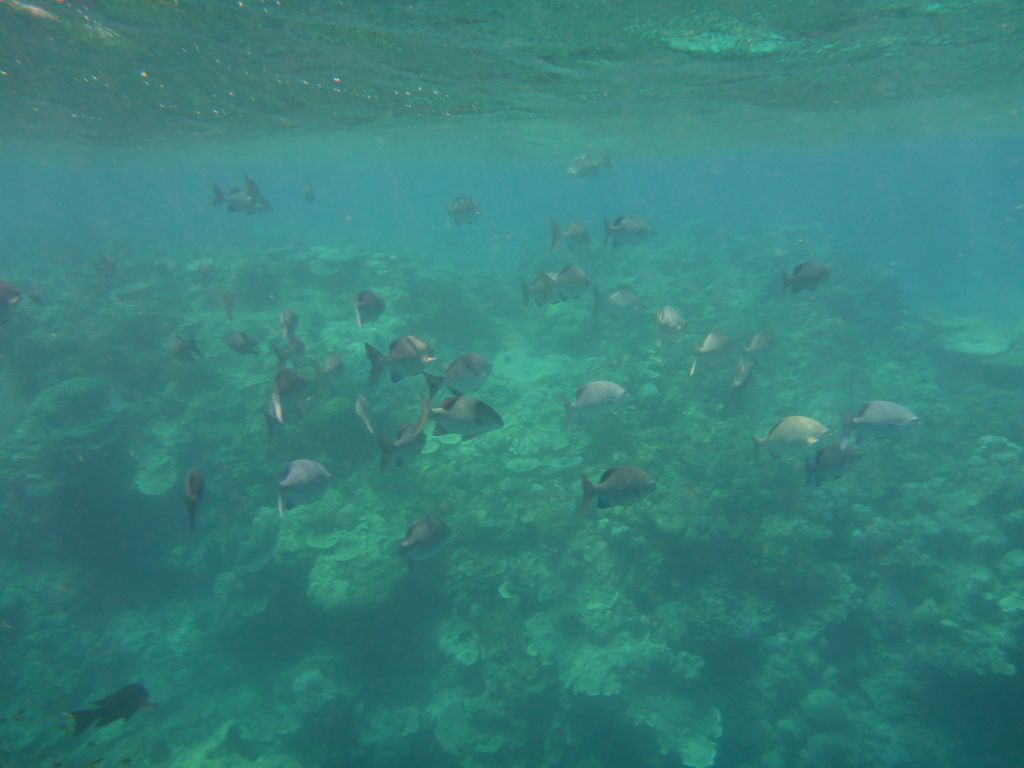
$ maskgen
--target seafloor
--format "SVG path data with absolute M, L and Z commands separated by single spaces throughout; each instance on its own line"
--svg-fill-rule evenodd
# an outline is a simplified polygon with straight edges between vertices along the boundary
M 1012 328 L 998 350 L 986 347 L 976 320 L 940 323 L 901 303 L 898 279 L 847 255 L 829 233 L 813 226 L 742 231 L 696 226 L 631 248 L 535 254 L 502 270 L 473 271 L 415 250 L 385 252 L 326 243 L 211 255 L 123 245 L 97 273 L 85 262 L 71 280 L 27 272 L 1 276 L 12 283 L 40 282 L 40 303 L 26 299 L 1 328 L 3 556 L 0 560 L 0 752 L 5 766 L 582 766 L 932 766 L 969 765 L 979 745 L 1014 741 L 1024 605 L 1024 396 Z M 504 416 L 505 427 L 467 442 L 431 436 L 419 460 L 379 475 L 377 446 L 353 411 L 367 377 L 364 341 L 381 347 L 406 332 L 428 339 L 444 362 L 470 350 L 491 358 L 495 374 L 478 395 Z M 839 479 L 808 486 L 801 458 L 755 461 L 751 439 L 787 414 L 812 415 L 839 434 L 841 414 L 875 398 L 902 402 L 921 416 L 922 426 L 904 439 L 863 443 L 861 461 Z M 322 390 L 269 441 L 262 410 L 277 361 L 267 348 L 284 308 L 294 308 L 311 363 L 338 352 L 347 366 L 344 381 Z M 549 307 L 521 306 L 518 279 L 578 262 L 604 292 L 627 282 L 646 302 L 635 318 L 593 315 L 590 296 Z M 652 473 L 658 489 L 637 505 L 579 513 L 580 479 L 627 462 Z M 134 680 L 146 684 L 157 706 L 120 723 L 73 738 L 64 715 Z M 321 460 L 334 476 L 327 495 L 278 519 L 275 484 L 286 461 Z M 632 393 L 627 406 L 567 430 L 562 401 L 593 378 L 618 381 Z M 424 515 L 442 516 L 454 533 L 445 552 L 407 567 L 395 548 L 410 522 Z M 414 418 L 424 382 L 418 377 L 372 391 L 373 418 L 389 431 Z M 783 294 L 778 274 L 809 258 L 829 263 L 833 277 L 812 293 Z M 730 389 L 739 347 L 762 328 L 777 339 L 743 389 Z M 734 353 L 688 377 L 693 345 L 714 328 L 731 335 Z M 193 464 L 205 472 L 207 487 L 195 532 L 188 532 L 181 481 Z M 669 302 L 690 322 L 681 343 L 659 347 L 652 313 Z M 377 289 L 389 306 L 380 321 L 357 329 L 351 307 L 356 290 Z M 192 363 L 170 358 L 167 338 L 191 331 L 205 356 Z M 261 342 L 262 355 L 238 356 L 222 342 L 231 330 L 244 330 Z M 220 298 L 229 289 L 238 297 L 233 321 L 224 316 Z

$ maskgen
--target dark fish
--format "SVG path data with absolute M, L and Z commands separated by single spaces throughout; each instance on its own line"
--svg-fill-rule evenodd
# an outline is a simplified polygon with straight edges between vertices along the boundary
M 605 152 L 601 162 L 586 154 L 575 157 L 570 163 L 567 169 L 567 174 L 577 178 L 591 178 L 597 176 L 602 168 L 610 168 L 611 164 L 608 152 Z
M 826 446 L 818 450 L 813 460 L 806 460 L 805 465 L 805 471 L 807 483 L 816 486 L 820 485 L 823 480 L 830 480 L 839 478 L 861 458 L 858 449 L 850 443 L 848 429 L 848 425 L 844 425 L 844 433 L 839 443 Z
M 905 407 L 896 403 L 888 401 L 870 401 L 862 406 L 857 416 L 843 419 L 855 433 L 858 443 L 866 438 L 878 438 L 893 437 L 908 433 L 909 429 L 919 426 L 921 421 L 915 414 Z
M 360 328 L 366 323 L 376 321 L 382 314 L 386 307 L 385 302 L 374 292 L 370 290 L 361 290 L 357 296 L 355 308 L 356 314 L 357 324 Z
M 101 727 L 122 719 L 126 721 L 141 709 L 153 706 L 150 702 L 148 691 L 141 684 L 129 684 L 110 695 L 95 702 L 95 708 L 70 712 L 75 724 L 75 735 L 79 734 L 96 724 Z
M 308 382 L 305 376 L 293 368 L 282 368 L 275 376 L 271 395 L 270 408 L 269 412 L 279 424 L 283 424 L 285 420 L 285 411 L 293 406 L 297 407 L 300 412 L 304 411 Z
M 562 300 L 559 294 L 555 290 L 555 285 L 558 277 L 558 273 L 543 273 L 535 278 L 533 282 L 528 284 L 525 280 L 521 282 L 523 304 L 527 306 L 532 298 L 537 306 L 558 303 Z
M 430 409 L 435 421 L 435 435 L 457 434 L 467 440 L 502 427 L 503 421 L 500 415 L 491 407 L 485 403 L 468 396 L 460 396 L 447 398 L 439 407 Z
M 590 280 L 581 268 L 575 265 L 567 265 L 556 276 L 552 287 L 562 302 L 578 298 L 586 292 L 590 285 Z
M 460 356 L 447 368 L 443 377 L 432 375 L 424 371 L 424 375 L 428 383 L 430 400 L 434 397 L 442 386 L 447 386 L 456 396 L 480 389 L 491 375 L 492 365 L 486 358 L 474 353 L 467 353 Z
M 191 362 L 204 356 L 199 350 L 194 335 L 190 334 L 186 337 L 176 334 L 170 339 L 169 348 L 172 357 L 180 361 L 187 362 Z
M 259 354 L 259 346 L 248 335 L 240 331 L 236 331 L 227 335 L 225 339 L 226 344 L 234 351 L 239 354 Z
M 365 344 L 366 353 L 371 363 L 371 370 L 368 383 L 372 386 L 386 370 L 390 372 L 390 381 L 397 382 L 404 378 L 421 373 L 428 364 L 436 359 L 432 349 L 425 341 L 413 336 L 403 336 L 393 341 L 390 346 L 388 355 L 384 355 L 369 344 Z
M 319 463 L 308 459 L 301 459 L 290 462 L 287 466 L 283 478 L 279 483 L 278 506 L 279 514 L 283 519 L 285 510 L 301 505 L 312 503 L 321 497 L 327 490 L 331 476 L 329 472 Z
M 323 365 L 314 364 L 314 369 L 316 376 L 316 391 L 318 395 L 325 389 L 332 389 L 337 381 L 341 379 L 345 370 L 344 364 L 340 356 L 335 353 L 331 353 Z
M 629 286 L 621 285 L 604 298 L 595 286 L 594 291 L 594 304 L 593 313 L 596 314 L 604 308 L 612 319 L 618 319 L 628 314 L 633 314 L 642 310 L 644 305 L 637 294 Z
M 275 342 L 271 342 L 271 347 L 278 361 L 280 367 L 286 367 L 290 362 L 293 366 L 301 363 L 306 350 L 304 342 L 298 337 L 293 335 L 288 340 L 286 345 L 282 346 Z
M 628 464 L 606 470 L 597 484 L 591 483 L 585 475 L 581 477 L 582 482 L 583 500 L 582 511 L 586 512 L 592 499 L 597 498 L 599 508 L 604 509 L 609 507 L 630 505 L 642 498 L 655 489 L 656 483 L 650 475 L 640 468 Z
M 794 294 L 804 290 L 813 291 L 825 280 L 829 277 L 831 273 L 828 267 L 820 263 L 811 261 L 799 264 L 793 268 L 791 275 L 782 274 L 784 290 L 789 288 Z
M 577 221 L 572 221 L 568 228 L 562 230 L 554 219 L 550 219 L 550 223 L 552 236 L 552 242 L 550 250 L 552 253 L 557 250 L 561 243 L 565 242 L 572 251 L 585 249 L 589 246 L 590 240 L 590 235 L 584 226 Z
M 383 473 L 392 465 L 399 467 L 411 462 L 421 453 L 426 442 L 426 436 L 424 429 L 430 415 L 429 402 L 427 398 L 422 398 L 419 418 L 416 423 L 402 425 L 399 429 L 394 441 L 373 430 L 367 414 L 365 418 L 368 427 L 377 439 L 379 449 L 381 454 L 380 459 L 379 471 Z
M 604 230 L 605 234 L 604 243 L 606 247 L 610 239 L 615 247 L 623 245 L 632 245 L 644 242 L 654 234 L 653 228 L 644 220 L 628 216 L 619 216 L 610 226 L 606 218 L 604 222 Z
M 258 187 L 252 178 L 246 175 L 244 188 L 233 188 L 225 196 L 218 185 L 214 184 L 214 197 L 212 203 L 214 207 L 226 203 L 226 207 L 229 212 L 240 212 L 249 215 L 269 211 L 272 207 L 268 200 L 263 197 Z
M 467 196 L 460 196 L 455 198 L 448 208 L 448 218 L 449 226 L 458 226 L 473 224 L 481 214 L 481 209 L 472 199 Z
M 233 314 L 236 298 L 234 291 L 225 291 L 222 297 L 222 305 L 226 315 L 229 320 L 233 320 Z
M 0 324 L 6 323 L 9 319 L 16 306 L 20 303 L 21 293 L 18 289 L 8 283 L 0 281 Z
M 279 326 L 283 339 L 287 341 L 294 335 L 298 322 L 298 317 L 296 313 L 289 309 L 285 309 L 279 317 Z
M 310 181 L 308 180 L 304 183 L 303 192 L 303 196 L 304 200 L 308 203 L 314 201 L 315 197 L 315 193 Z
M 449 527 L 438 517 L 425 517 L 417 520 L 408 527 L 405 538 L 398 545 L 400 554 L 405 558 L 407 562 L 424 560 L 433 556 L 443 549 L 451 534 Z
M 185 478 L 185 500 L 189 523 L 189 530 L 194 530 L 197 511 L 204 492 L 204 477 L 201 471 L 197 468 L 193 467 L 188 472 Z

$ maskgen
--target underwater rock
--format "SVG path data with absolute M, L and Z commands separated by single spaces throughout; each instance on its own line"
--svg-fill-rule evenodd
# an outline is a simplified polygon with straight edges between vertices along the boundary
M 385 601 L 405 571 L 396 558 L 380 548 L 371 540 L 367 547 L 357 554 L 343 551 L 318 556 L 309 574 L 306 596 L 318 607 L 327 610 L 342 610 L 379 604 Z
M 628 696 L 627 713 L 635 724 L 648 726 L 655 731 L 662 755 L 677 755 L 682 763 L 690 768 L 709 768 L 714 765 L 717 751 L 717 740 L 722 734 L 721 714 L 717 707 L 695 705 L 677 693 Z
M 844 723 L 847 715 L 845 707 L 839 696 L 831 690 L 821 688 L 810 691 L 801 701 L 800 708 L 805 717 L 816 726 L 823 727 L 838 727 Z

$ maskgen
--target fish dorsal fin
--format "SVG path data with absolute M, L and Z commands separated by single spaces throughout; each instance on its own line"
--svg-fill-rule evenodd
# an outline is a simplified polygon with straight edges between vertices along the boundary
M 616 467 L 608 468 L 600 477 L 599 483 L 603 483 L 616 472 L 620 468 Z

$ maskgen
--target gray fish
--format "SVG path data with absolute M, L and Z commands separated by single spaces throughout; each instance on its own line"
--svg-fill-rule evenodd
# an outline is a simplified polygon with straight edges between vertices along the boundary
M 629 395 L 626 389 L 614 382 L 603 380 L 596 380 L 588 383 L 578 388 L 574 402 L 563 401 L 567 418 L 567 423 L 571 424 L 573 417 L 585 420 L 595 415 L 612 410 L 622 403 Z
M 494 409 L 482 401 L 464 395 L 446 399 L 439 407 L 430 409 L 435 421 L 435 435 L 454 434 L 461 435 L 465 441 L 475 437 L 503 427 L 503 419 Z
M 557 275 L 554 280 L 553 287 L 562 301 L 572 300 L 578 298 L 584 294 L 590 285 L 590 280 L 581 268 L 575 265 L 567 265 Z
M 20 302 L 21 294 L 20 290 L 6 282 L 0 281 L 0 324 L 6 323 L 14 310 Z
M 543 306 L 547 304 L 559 303 L 562 299 L 560 295 L 555 289 L 558 273 L 542 273 L 529 284 L 525 281 L 521 281 L 523 305 L 528 305 L 531 298 L 537 306 Z
M 754 437 L 755 456 L 759 457 L 760 451 L 764 447 L 774 459 L 787 454 L 802 453 L 808 448 L 816 445 L 821 438 L 829 434 L 829 429 L 815 419 L 803 416 L 796 415 L 786 417 L 775 424 L 764 438 Z
M 218 186 L 214 184 L 214 197 L 211 205 L 215 207 L 226 203 L 226 207 L 229 212 L 240 212 L 249 215 L 269 211 L 272 207 L 268 200 L 263 197 L 257 185 L 250 176 L 246 176 L 244 188 L 232 188 L 226 196 Z
M 340 356 L 335 353 L 330 353 L 323 365 L 314 363 L 313 366 L 316 378 L 316 392 L 318 395 L 332 391 L 335 386 L 343 377 L 345 370 L 345 366 Z
M 558 249 L 562 242 L 566 243 L 569 248 L 574 251 L 586 249 L 589 245 L 590 241 L 590 237 L 589 233 L 583 225 L 577 221 L 573 221 L 566 230 L 561 229 L 555 220 L 551 218 L 550 223 L 552 235 L 552 243 L 550 249 L 552 253 Z
M 279 367 L 286 367 L 289 363 L 294 366 L 302 363 L 306 349 L 304 342 L 299 337 L 292 335 L 288 340 L 286 345 L 282 346 L 276 342 L 271 342 L 271 348 L 278 360 Z
M 739 361 L 736 368 L 731 385 L 733 391 L 738 390 L 746 384 L 753 372 L 755 363 L 753 358 L 745 354 Z
M 370 290 L 361 290 L 357 296 L 356 303 L 356 313 L 357 325 L 360 327 L 367 323 L 375 321 L 381 316 L 386 307 L 385 302 L 374 292 Z
M 851 444 L 846 429 L 839 443 L 828 445 L 818 450 L 813 460 L 806 460 L 805 465 L 805 471 L 807 483 L 818 487 L 823 480 L 830 480 L 837 479 L 860 460 L 861 456 L 857 448 Z
M 658 309 L 655 318 L 659 333 L 658 345 L 676 343 L 687 328 L 687 324 L 679 312 L 672 307 L 667 305 Z
M 609 507 L 629 505 L 639 500 L 655 489 L 656 483 L 648 473 L 636 466 L 624 465 L 605 470 L 597 484 L 591 483 L 585 475 L 581 477 L 582 483 L 583 499 L 582 512 L 586 512 L 592 499 L 597 498 L 599 508 L 604 509 Z
M 426 436 L 424 429 L 430 415 L 430 408 L 428 398 L 423 398 L 421 402 L 421 409 L 419 419 L 413 424 L 405 424 L 400 427 L 394 441 L 371 429 L 377 439 L 380 455 L 379 473 L 385 472 L 392 464 L 397 467 L 401 467 L 415 459 L 422 451 L 426 443 Z
M 567 169 L 567 174 L 577 178 L 592 178 L 598 175 L 602 168 L 610 168 L 611 164 L 609 155 L 606 151 L 603 157 L 600 161 L 586 154 L 575 157 L 570 163 Z
M 359 394 L 356 399 L 355 404 L 354 411 L 367 429 L 370 434 L 376 434 L 375 429 L 372 423 L 370 415 L 370 405 L 368 400 L 365 395 Z
M 170 339 L 169 348 L 171 356 L 179 361 L 190 362 L 203 357 L 197 345 L 194 335 L 190 334 L 186 337 L 181 335 L 176 334 Z
M 293 407 L 298 409 L 300 413 L 304 412 L 308 387 L 308 381 L 300 372 L 292 368 L 281 368 L 275 376 L 271 396 L 269 412 L 280 425 L 285 422 L 286 410 L 290 411 Z
M 185 500 L 188 517 L 190 531 L 194 530 L 197 512 L 201 500 L 204 492 L 204 477 L 202 472 L 198 468 L 193 467 L 188 472 L 185 479 Z
M 756 333 L 748 344 L 743 347 L 744 352 L 752 356 L 756 355 L 770 348 L 774 343 L 774 337 L 771 331 L 763 330 Z
M 239 354 L 260 354 L 259 346 L 246 334 L 240 331 L 236 331 L 229 334 L 225 339 L 226 344 L 235 352 Z
M 365 344 L 366 353 L 371 363 L 371 370 L 368 384 L 372 386 L 386 370 L 390 373 L 390 379 L 393 383 L 407 377 L 421 373 L 426 366 L 436 358 L 430 345 L 415 336 L 404 336 L 392 341 L 386 356 L 369 344 Z
M 312 503 L 319 499 L 327 490 L 332 475 L 319 463 L 308 459 L 300 459 L 291 462 L 287 465 L 283 478 L 279 483 L 278 504 L 279 515 L 283 518 L 285 510 L 301 505 Z
M 600 310 L 605 309 L 611 318 L 616 319 L 628 315 L 638 313 L 644 306 L 638 295 L 629 286 L 621 285 L 606 297 L 602 297 L 595 285 L 594 292 L 594 304 L 593 313 L 597 314 Z
M 813 291 L 825 280 L 831 275 L 830 268 L 820 263 L 811 261 L 799 264 L 794 267 L 790 275 L 782 274 L 784 290 L 789 288 L 794 294 L 804 290 Z
M 453 392 L 456 396 L 475 391 L 481 388 L 492 373 L 492 364 L 486 358 L 474 353 L 464 353 L 448 366 L 443 377 L 435 376 L 423 371 L 428 384 L 430 400 L 434 397 L 441 387 L 445 386 Z
M 610 239 L 616 248 L 623 245 L 632 245 L 644 242 L 654 234 L 653 228 L 644 220 L 629 216 L 618 216 L 610 226 L 606 218 L 604 222 L 604 243 L 606 247 Z
M 469 196 L 457 196 L 448 208 L 448 217 L 449 227 L 467 225 L 474 223 L 481 214 L 481 209 Z
M 857 416 L 844 418 L 855 434 L 858 442 L 868 438 L 879 438 L 892 437 L 908 433 L 909 429 L 920 425 L 920 419 L 906 407 L 890 401 L 869 401 L 862 406 Z
M 424 517 L 415 521 L 408 527 L 405 538 L 398 545 L 400 553 L 408 562 L 423 560 L 434 556 L 442 550 L 450 537 L 451 533 L 450 528 L 438 517 Z
M 701 345 L 694 347 L 695 358 L 691 366 L 690 373 L 691 378 L 695 373 L 699 360 L 706 355 L 716 355 L 726 349 L 729 344 L 729 338 L 724 332 L 716 330 L 708 333 Z
M 298 317 L 296 313 L 290 309 L 286 309 L 279 315 L 279 326 L 282 337 L 286 341 L 292 338 L 297 328 L 298 321 Z

